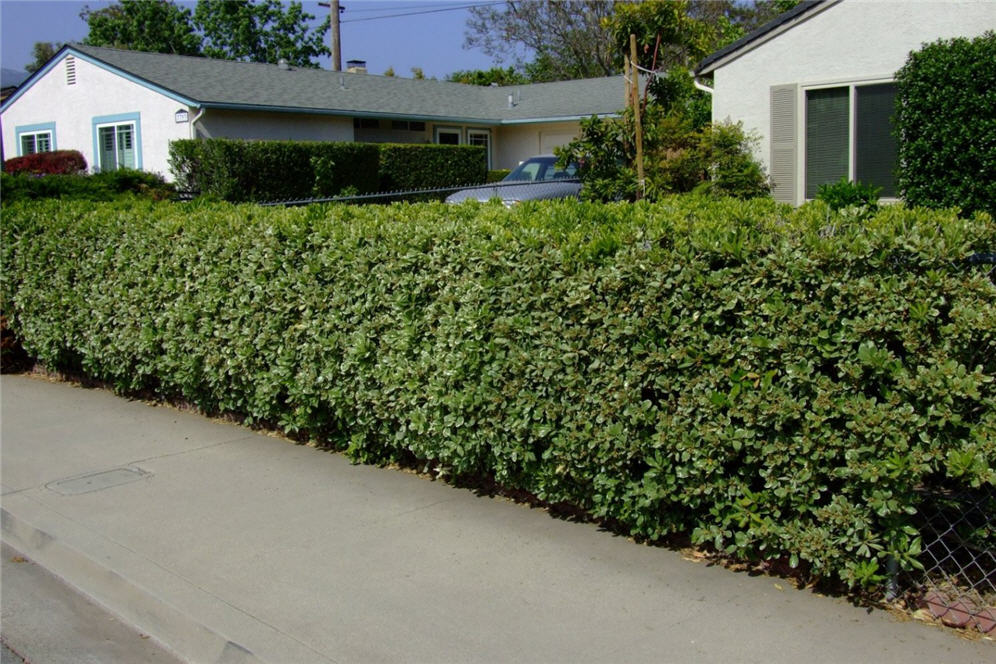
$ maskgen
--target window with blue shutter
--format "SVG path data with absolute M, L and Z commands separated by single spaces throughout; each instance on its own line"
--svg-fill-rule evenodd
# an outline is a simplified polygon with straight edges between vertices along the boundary
M 142 169 L 140 115 L 136 113 L 93 118 L 95 166 L 100 171 L 116 170 L 121 168 Z

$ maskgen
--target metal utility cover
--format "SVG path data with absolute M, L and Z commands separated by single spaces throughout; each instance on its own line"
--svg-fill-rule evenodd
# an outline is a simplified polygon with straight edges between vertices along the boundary
M 62 495 L 77 495 L 101 490 L 134 482 L 150 476 L 151 474 L 136 468 L 120 468 L 52 482 L 46 487 Z

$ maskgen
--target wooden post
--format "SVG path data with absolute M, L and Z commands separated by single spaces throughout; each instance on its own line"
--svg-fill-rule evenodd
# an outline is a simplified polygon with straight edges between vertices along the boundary
M 642 199 L 645 192 L 645 181 L 643 159 L 641 107 L 639 101 L 639 72 L 638 65 L 636 35 L 630 34 L 630 58 L 632 66 L 632 109 L 634 116 L 638 186 L 636 194 L 637 200 Z
M 340 4 L 339 0 L 330 0 L 330 22 L 331 32 L 332 71 L 342 71 L 341 52 L 340 27 Z

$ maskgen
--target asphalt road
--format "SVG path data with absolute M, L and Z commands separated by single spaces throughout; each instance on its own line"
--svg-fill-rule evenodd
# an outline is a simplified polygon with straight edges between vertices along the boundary
M 2 547 L 2 637 L 3 641 L 2 664 L 78 664 L 95 663 L 108 664 L 144 662 L 150 664 L 177 664 L 183 661 L 166 650 L 153 639 L 136 631 L 84 596 L 60 579 L 4 543 Z

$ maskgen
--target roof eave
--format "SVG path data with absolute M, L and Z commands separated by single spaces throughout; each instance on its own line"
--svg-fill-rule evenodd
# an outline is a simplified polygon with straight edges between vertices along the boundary
M 748 35 L 739 46 L 736 42 L 729 46 L 714 53 L 703 60 L 694 70 L 695 76 L 703 76 L 709 74 L 744 55 L 819 13 L 839 3 L 842 0 L 817 0 L 808 6 L 801 8 L 798 13 L 785 20 L 778 16 L 768 24 L 759 28 L 754 36 Z M 792 14 L 791 10 L 785 14 Z

